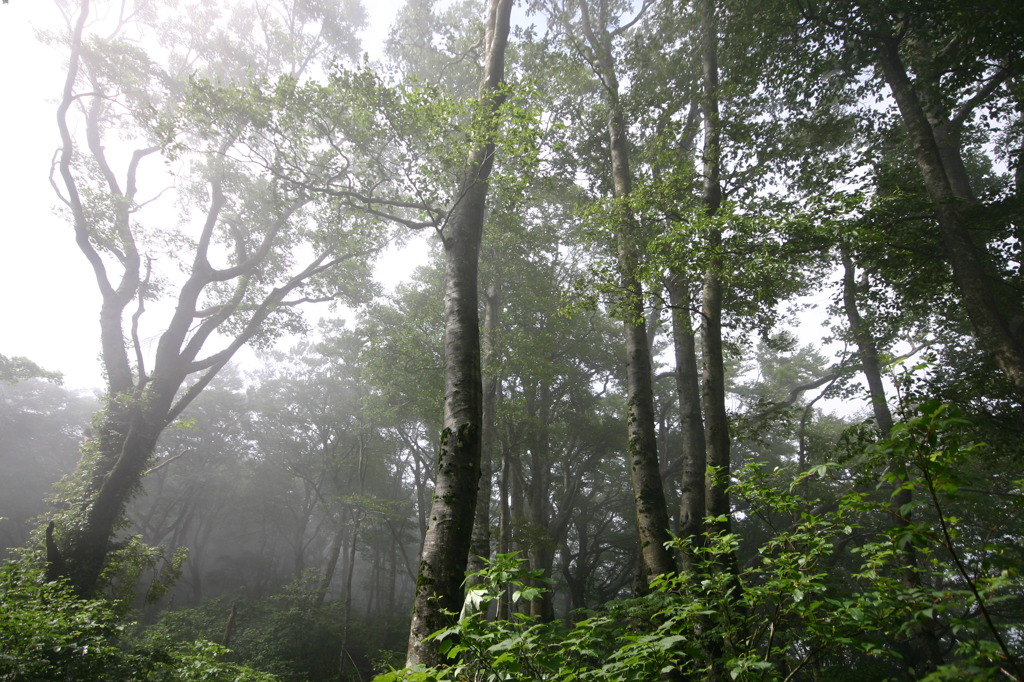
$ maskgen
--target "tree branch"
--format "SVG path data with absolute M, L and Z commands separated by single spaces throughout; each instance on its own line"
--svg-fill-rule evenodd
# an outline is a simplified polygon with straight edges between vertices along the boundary
M 139 321 L 145 310 L 145 293 L 150 281 L 152 260 L 147 257 L 146 262 L 146 274 L 143 280 L 138 287 L 138 305 L 136 310 L 132 316 L 131 329 L 131 337 L 136 356 L 138 380 L 138 384 L 140 388 L 144 385 L 147 379 L 146 374 L 144 356 L 138 334 Z
M 654 0 L 645 0 L 634 18 L 625 24 L 616 28 L 612 33 L 613 36 L 617 36 L 622 34 L 641 20 L 648 9 L 654 4 Z
M 750 420 L 751 424 L 758 424 L 764 421 L 796 403 L 803 393 L 836 380 L 846 374 L 852 374 L 864 368 L 859 364 L 846 366 L 841 364 L 830 372 L 817 378 L 791 388 L 786 398 L 781 401 L 773 403 L 757 414 Z M 893 360 L 890 364 L 896 364 L 916 354 L 931 344 L 923 343 L 913 347 L 905 354 Z
M 68 194 L 65 202 L 71 207 L 77 244 L 91 265 L 101 292 L 105 298 L 114 294 L 114 289 L 109 281 L 103 261 L 90 240 L 88 226 L 76 181 L 71 169 L 74 150 L 74 145 L 67 119 L 68 113 L 72 104 L 76 99 L 74 88 L 81 62 L 82 37 L 89 10 L 89 0 L 83 0 L 79 16 L 72 29 L 71 50 L 67 75 L 61 100 L 57 112 L 57 120 L 61 141 L 59 155 L 58 168 Z
M 950 119 L 950 124 L 958 128 L 962 127 L 968 117 L 980 106 L 1013 75 L 1013 71 L 1005 66 L 1001 66 L 991 78 L 970 98 L 959 106 L 953 113 Z
M 323 254 L 310 263 L 304 270 L 296 274 L 281 286 L 270 291 L 257 307 L 244 327 L 224 349 L 202 360 L 191 362 L 184 369 L 185 374 L 203 373 L 201 377 L 181 395 L 168 412 L 163 424 L 169 425 L 201 392 L 242 346 L 246 344 L 259 330 L 262 324 L 291 291 L 312 277 L 351 259 L 372 254 L 372 249 L 339 256 L 325 263 L 327 255 Z
M 172 462 L 184 456 L 188 451 L 183 451 L 167 459 L 143 472 L 142 477 L 148 476 L 156 472 L 170 464 Z

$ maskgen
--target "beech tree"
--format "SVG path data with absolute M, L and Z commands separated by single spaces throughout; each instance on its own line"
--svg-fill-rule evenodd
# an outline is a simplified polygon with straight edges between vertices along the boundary
M 471 541 L 480 471 L 483 402 L 479 331 L 478 262 L 486 208 L 488 178 L 494 165 L 495 145 L 493 133 L 483 136 L 466 161 L 461 190 L 443 241 L 446 261 L 444 321 L 445 377 L 444 419 L 434 492 L 419 564 L 406 664 L 435 664 L 441 661 L 437 641 L 426 641 L 427 636 L 447 624 L 447 614 L 461 609 L 462 586 Z M 505 94 L 502 89 L 512 0 L 489 0 L 484 35 L 484 73 L 479 92 L 486 124 L 495 127 Z
M 1012 100 L 1012 79 L 1020 67 L 1016 58 L 1023 46 L 1019 12 L 1008 3 L 999 2 L 979 13 L 957 2 L 936 3 L 925 9 L 910 3 L 799 3 L 810 36 L 818 40 L 840 39 L 847 50 L 872 65 L 892 96 L 910 142 L 926 194 L 962 306 L 970 320 L 979 345 L 990 353 L 1014 384 L 1018 393 L 1024 396 L 1024 342 L 1021 335 L 1024 306 L 1018 286 L 977 227 L 986 223 L 989 234 L 998 234 L 999 218 L 986 208 L 968 169 L 968 134 L 979 118 L 1002 118 L 1006 100 Z M 1007 149 L 1006 158 L 1012 161 L 1013 152 Z
M 52 413 L 77 402 L 21 384 L 0 393 L 23 403 L 3 408 L 4 458 L 43 479 L 54 470 L 24 453 L 41 444 L 57 455 L 87 433 L 79 467 L 63 484 L 46 538 L 49 579 L 67 577 L 81 596 L 134 585 L 142 568 L 154 570 L 156 597 L 180 571 L 182 587 L 167 600 L 204 602 L 166 618 L 153 637 L 215 623 L 211 635 L 285 675 L 345 676 L 366 650 L 390 647 L 412 667 L 381 679 L 765 679 L 1021 677 L 1020 484 L 1021 161 L 1020 22 L 1009 3 L 829 0 L 792 2 L 537 0 L 551 32 L 510 31 L 511 0 L 468 1 L 410 0 L 397 16 L 380 61 L 352 62 L 359 8 L 323 0 L 246 0 L 245 4 L 132 2 L 101 16 L 99 0 L 66 2 L 68 63 L 52 182 L 103 298 L 101 326 L 107 397 L 88 432 Z M 386 296 L 370 282 L 369 259 L 411 229 L 427 235 L 432 261 Z M 289 332 L 304 337 L 260 372 L 235 376 L 225 365 L 245 343 L 262 351 Z M 310 331 L 297 306 L 316 301 L 369 304 Z M 784 328 L 812 292 L 826 317 L 794 336 Z M 928 355 L 887 384 L 892 355 L 925 342 Z M 41 372 L 30 363 L 0 357 L 0 382 Z M 842 416 L 822 414 L 825 398 L 844 400 Z M 38 578 L 1 584 L 6 599 Z M 569 625 L 575 607 L 598 610 Z M 833 363 L 824 345 L 845 342 Z
M 642 232 L 630 204 L 633 181 L 627 123 L 621 97 L 618 65 L 616 59 L 616 41 L 641 18 L 648 5 L 644 4 L 637 15 L 628 19 L 617 14 L 617 8 L 605 0 L 594 2 L 550 2 L 550 13 L 569 48 L 587 62 L 599 82 L 604 106 L 607 159 L 612 198 L 608 203 L 616 245 L 616 264 L 619 281 L 617 306 L 623 319 L 623 329 L 626 352 L 627 452 L 645 574 L 650 577 L 675 571 L 675 561 L 666 545 L 669 539 L 669 517 L 659 465 L 655 427 L 652 358 L 644 308 L 645 296 L 640 271 L 643 254 Z
M 92 267 L 102 298 L 100 326 L 107 396 L 92 439 L 85 447 L 66 505 L 47 541 L 51 576 L 67 577 L 80 595 L 96 591 L 112 541 L 161 432 L 183 412 L 243 345 L 301 326 L 293 308 L 303 302 L 361 295 L 369 257 L 379 246 L 379 235 L 318 195 L 293 188 L 246 162 L 246 158 L 275 156 L 254 133 L 264 119 L 241 101 L 205 93 L 194 99 L 188 78 L 199 69 L 228 78 L 256 62 L 217 61 L 220 54 L 171 50 L 166 68 L 124 38 L 130 32 L 160 30 L 161 14 L 147 11 L 122 15 L 106 39 L 90 23 L 91 1 L 64 6 L 68 21 L 68 69 L 58 110 L 61 145 L 54 162 L 53 183 L 67 211 L 79 249 Z M 173 193 L 180 199 L 182 229 L 166 225 L 161 239 L 155 237 L 144 209 L 151 204 L 166 217 L 170 213 L 155 183 L 146 183 L 143 168 L 159 157 L 180 164 Z M 312 12 L 283 28 L 284 39 L 263 25 L 261 34 L 310 49 L 302 31 L 332 25 L 342 43 L 319 47 L 337 55 L 355 25 L 339 15 Z M 239 34 L 215 31 L 219 17 L 215 10 L 183 29 L 189 37 L 233 39 Z M 147 311 L 166 296 L 175 301 L 152 346 L 147 341 Z M 296 61 L 281 44 L 270 44 L 262 68 L 295 72 Z M 141 146 L 132 151 L 114 138 L 136 139 Z M 170 261 L 181 271 L 160 269 Z
M 187 603 L 198 604 L 202 599 L 223 589 L 214 576 L 217 559 L 238 546 L 233 540 L 240 521 L 247 516 L 244 502 L 240 504 L 241 491 L 247 483 L 243 461 L 255 455 L 248 434 L 251 419 L 242 390 L 242 377 L 230 364 L 205 391 L 192 402 L 181 420 L 162 434 L 141 483 L 142 493 L 128 504 L 126 512 L 133 533 L 138 533 L 149 547 L 164 547 L 164 555 L 172 560 L 176 552 L 188 552 L 188 559 L 182 568 L 175 597 Z M 161 569 L 171 563 L 165 559 L 156 568 Z

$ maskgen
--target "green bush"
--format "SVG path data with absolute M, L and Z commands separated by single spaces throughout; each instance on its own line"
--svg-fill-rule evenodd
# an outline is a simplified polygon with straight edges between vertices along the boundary
M 449 661 L 438 669 L 421 666 L 388 672 L 375 682 L 558 681 L 588 680 L 618 682 L 672 679 L 757 681 L 922 679 L 931 682 L 951 680 L 1020 679 L 1023 589 L 1018 574 L 1001 559 L 1012 550 L 1013 534 L 991 534 L 975 542 L 950 510 L 959 502 L 960 479 L 982 448 L 971 439 L 970 422 L 947 406 L 927 401 L 869 453 L 868 467 L 887 467 L 873 485 L 860 484 L 839 495 L 837 504 L 823 505 L 794 493 L 808 477 L 827 482 L 836 468 L 825 465 L 788 482 L 780 470 L 768 473 L 755 466 L 747 467 L 731 490 L 749 524 L 756 518 L 771 534 L 747 560 L 737 565 L 741 540 L 735 533 L 708 534 L 693 551 L 699 559 L 696 571 L 656 577 L 644 598 L 611 603 L 569 626 L 517 614 L 509 620 L 488 621 L 482 608 L 451 615 L 454 625 L 432 635 Z M 487 604 L 512 585 L 518 596 L 528 600 L 531 581 L 513 555 L 499 555 L 478 577 L 484 587 L 474 588 L 467 603 Z M 945 660 L 933 670 L 917 659 L 916 639 L 926 627 L 937 638 Z M 904 508 L 893 509 L 894 491 L 911 490 L 913 502 Z M 917 567 L 907 568 L 905 549 L 916 549 Z M 1015 518 L 1012 500 L 1007 503 L 1007 518 Z
M 0 568 L 0 681 L 36 682 L 107 680 L 202 682 L 275 682 L 273 676 L 220 660 L 228 653 L 225 648 L 209 642 L 195 641 L 171 647 L 126 648 L 118 645 L 127 625 L 118 622 L 116 613 L 110 602 L 98 600 L 81 600 L 62 582 L 46 582 L 41 571 L 10 563 Z
M 43 582 L 41 573 L 24 569 L 15 562 L 0 568 L 0 680 L 19 680 L 100 679 L 107 670 L 123 663 L 123 653 L 110 643 L 120 632 L 113 613 L 106 602 L 78 600 L 63 583 Z

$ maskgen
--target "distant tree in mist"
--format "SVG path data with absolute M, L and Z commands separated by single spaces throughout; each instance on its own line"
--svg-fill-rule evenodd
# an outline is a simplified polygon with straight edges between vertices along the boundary
M 87 438 L 90 415 L 98 407 L 95 398 L 40 379 L 27 379 L 12 383 L 0 383 L 0 468 L 4 473 L 0 480 L 0 551 L 5 557 L 10 548 L 22 546 L 28 541 L 36 519 L 47 510 L 46 500 L 55 482 L 74 468 L 82 441 Z

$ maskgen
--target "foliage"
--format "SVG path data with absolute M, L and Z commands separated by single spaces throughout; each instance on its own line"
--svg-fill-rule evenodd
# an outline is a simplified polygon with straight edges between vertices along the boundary
M 25 544 L 45 486 L 70 467 L 81 443 L 82 467 L 58 489 L 54 537 L 62 551 L 86 529 L 88 509 L 125 450 L 117 435 L 153 430 L 130 454 L 141 477 L 109 509 L 144 489 L 104 540 L 106 602 L 77 602 L 97 630 L 57 610 L 21 634 L 59 640 L 62 622 L 89 642 L 25 653 L 25 666 L 49 656 L 54 668 L 28 678 L 158 675 L 216 679 L 218 661 L 246 662 L 289 679 L 343 679 L 342 665 L 392 643 L 415 572 L 416 533 L 426 527 L 443 399 L 444 270 L 438 260 L 384 298 L 371 277 L 373 255 L 414 229 L 443 239 L 464 197 L 469 150 L 493 138 L 497 146 L 478 281 L 497 318 L 482 376 L 494 380 L 492 521 L 498 551 L 460 616 L 434 636 L 449 656 L 447 668 L 398 671 L 382 679 L 652 679 L 674 675 L 743 679 L 1021 678 L 1022 613 L 1021 395 L 975 334 L 950 259 L 965 250 L 946 245 L 915 147 L 878 57 L 879 37 L 891 38 L 940 147 L 971 235 L 1019 340 L 1024 182 L 1020 12 L 1006 0 L 971 9 L 965 3 L 717 1 L 690 4 L 601 0 L 547 2 L 549 35 L 518 27 L 496 117 L 477 96 L 485 37 L 480 0 L 408 0 L 393 24 L 383 63 L 357 58 L 364 15 L 356 0 L 267 0 L 213 3 L 128 2 L 120 26 L 104 23 L 102 2 L 59 1 L 68 20 L 93 4 L 82 40 L 62 31 L 72 64 L 61 119 L 68 130 L 52 176 L 106 297 L 104 357 L 112 394 L 91 428 L 83 434 L 80 401 L 58 388 L 55 375 L 22 358 L 0 357 L 0 511 L 4 543 Z M 624 451 L 623 356 L 611 315 L 647 322 L 656 364 L 665 358 L 666 274 L 688 288 L 690 332 L 703 336 L 711 319 L 698 291 L 709 273 L 720 283 L 729 356 L 732 465 L 755 461 L 732 489 L 731 534 L 711 534 L 685 550 L 699 557 L 693 573 L 659 576 L 646 598 L 627 600 L 637 548 Z M 870 418 L 854 428 L 814 406 L 820 398 L 853 397 L 860 368 L 828 356 L 825 343 L 858 341 L 834 278 L 841 253 L 872 344 L 885 359 L 910 343 L 927 345 L 932 364 L 913 384 L 899 378 L 903 419 L 883 442 Z M 346 314 L 356 327 L 327 323 L 264 370 L 221 391 L 209 381 L 243 342 L 262 350 L 292 333 L 309 333 L 298 305 L 327 300 L 369 305 Z M 712 217 L 701 200 L 706 152 L 698 7 L 718 14 L 721 206 Z M 670 370 L 654 367 L 659 451 L 666 497 L 678 500 L 684 428 Z M 830 337 L 804 347 L 777 326 L 811 294 L 832 295 Z M 633 190 L 613 200 L 608 111 L 621 109 Z M 63 602 L 37 575 L 12 587 L 15 621 Z M 630 239 L 645 294 L 623 291 L 616 263 L 621 217 L 629 214 Z M 170 611 L 143 635 L 116 624 L 134 604 L 147 622 L 158 616 L 135 584 L 152 575 L 146 599 L 196 608 Z M 946 662 L 930 671 L 914 645 L 923 631 L 935 632 Z M 596 605 L 567 625 L 523 615 Z M 501 594 L 521 612 L 490 622 L 487 609 Z M 609 37 L 607 56 L 585 48 L 592 29 Z M 170 326 L 158 318 L 176 297 L 181 313 Z M 42 562 L 42 527 L 24 557 Z M 230 608 L 238 609 L 231 638 L 223 633 Z M 195 639 L 232 640 L 230 652 Z M 554 580 L 549 596 L 539 588 L 541 574 Z
M 718 670 L 735 680 L 878 679 L 900 675 L 913 655 L 913 636 L 923 622 L 936 622 L 951 653 L 939 670 L 916 672 L 920 680 L 990 679 L 1019 673 L 1018 606 L 1023 594 L 1016 568 L 1000 560 L 1013 541 L 1009 536 L 986 538 L 981 547 L 957 531 L 959 520 L 947 510 L 959 493 L 958 469 L 983 446 L 970 441 L 971 422 L 951 408 L 934 401 L 922 404 L 916 413 L 873 449 L 876 455 L 897 464 L 874 480 L 879 490 L 894 494 L 906 485 L 915 489 L 918 510 L 898 510 L 906 518 L 895 526 L 881 522 L 889 513 L 889 496 L 862 485 L 841 495 L 837 505 L 822 505 L 795 492 L 807 478 L 831 478 L 836 465 L 818 465 L 785 486 L 781 468 L 770 473 L 755 465 L 747 466 L 731 493 L 775 531 L 738 569 L 727 570 L 742 541 L 736 534 L 709 533 L 695 550 L 701 561 L 697 571 L 656 577 L 644 598 L 610 603 L 569 625 L 543 622 L 520 613 L 493 623 L 469 604 L 487 605 L 509 584 L 524 599 L 530 573 L 515 569 L 516 557 L 500 554 L 482 573 L 482 586 L 471 592 L 459 621 L 432 636 L 443 642 L 450 664 L 437 670 L 420 667 L 391 672 L 377 678 L 378 682 L 468 680 L 650 680 L 672 671 L 700 679 Z M 921 549 L 920 581 L 912 585 L 901 579 L 900 549 L 910 542 Z
M 97 679 L 108 668 L 120 663 L 120 652 L 110 642 L 120 630 L 108 605 L 101 601 L 76 600 L 63 584 L 42 582 L 40 573 L 27 570 L 15 563 L 9 563 L 0 570 L 0 611 L 0 671 L 5 679 Z
M 62 383 L 62 374 L 46 370 L 25 357 L 8 357 L 0 353 L 0 382 L 14 384 L 36 378 L 41 378 L 58 384 Z
M 40 572 L 10 562 L 0 570 L 0 679 L 33 681 L 118 679 L 148 681 L 173 680 L 183 682 L 273 682 L 273 676 L 220 660 L 229 652 L 226 648 L 206 641 L 195 641 L 172 647 L 127 649 L 118 645 L 127 626 L 119 622 L 111 604 L 102 600 L 81 600 L 64 582 L 45 582 Z
M 28 541 L 34 518 L 46 511 L 46 499 L 54 482 L 73 467 L 78 455 L 78 448 L 91 412 L 95 410 L 95 399 L 47 381 L 32 379 L 12 384 L 0 383 L 0 469 L 5 473 L 0 479 L 0 550 L 1 558 L 9 548 L 23 545 Z

